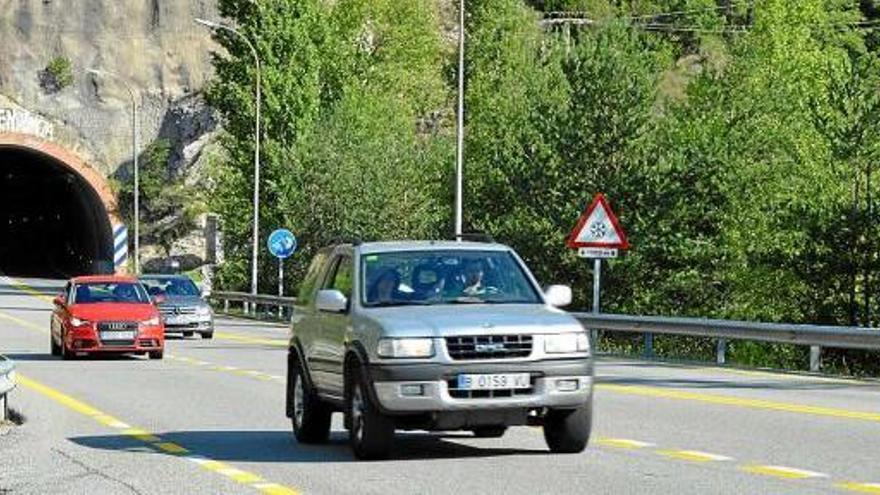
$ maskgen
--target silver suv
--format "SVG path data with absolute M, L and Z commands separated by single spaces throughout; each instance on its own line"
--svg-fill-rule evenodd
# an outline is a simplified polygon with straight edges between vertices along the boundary
M 571 288 L 556 285 L 543 291 L 514 250 L 504 245 L 468 242 L 414 242 L 410 241 L 333 246 L 320 250 L 312 262 L 300 288 L 290 342 L 288 366 L 287 409 L 297 440 L 306 444 L 328 439 L 332 412 L 342 410 L 355 456 L 363 459 L 384 458 L 390 454 L 395 430 L 472 430 L 477 437 L 500 437 L 512 425 L 542 426 L 548 447 L 554 452 L 581 452 L 588 444 L 592 419 L 593 366 L 587 334 L 575 318 L 557 308 L 571 303 Z

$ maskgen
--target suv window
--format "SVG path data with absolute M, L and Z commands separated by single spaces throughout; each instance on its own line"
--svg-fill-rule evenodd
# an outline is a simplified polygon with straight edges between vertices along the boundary
M 321 281 L 320 278 L 326 265 L 327 256 L 327 252 L 319 252 L 312 261 L 304 278 L 299 287 L 298 294 L 298 301 L 304 305 L 308 305 L 313 301 L 316 291 Z
M 413 304 L 462 304 L 471 303 L 494 304 L 541 304 L 540 296 L 513 255 L 507 251 L 447 250 L 427 251 L 398 251 L 383 253 L 372 253 L 363 257 L 363 288 L 362 305 L 367 306 L 395 306 Z
M 351 257 L 347 256 L 340 256 L 336 264 L 335 272 L 332 278 L 326 288 L 338 290 L 349 299 L 351 298 L 353 283 L 353 265 Z

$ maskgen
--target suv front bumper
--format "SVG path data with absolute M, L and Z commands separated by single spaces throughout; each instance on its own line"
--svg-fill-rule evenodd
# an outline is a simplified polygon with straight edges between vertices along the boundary
M 593 367 L 591 359 L 574 359 L 503 363 L 488 363 L 472 362 L 452 365 L 438 364 L 370 365 L 370 373 L 379 406 L 387 413 L 408 413 L 487 410 L 500 409 L 575 408 L 585 404 L 591 400 L 593 387 Z M 526 391 L 499 397 L 468 397 L 454 396 L 449 384 L 460 374 L 524 373 L 532 375 L 532 388 Z M 414 389 L 422 393 L 413 394 Z

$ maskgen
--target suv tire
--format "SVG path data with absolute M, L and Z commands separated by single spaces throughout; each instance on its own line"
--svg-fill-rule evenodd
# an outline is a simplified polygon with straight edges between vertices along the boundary
M 502 425 L 495 425 L 493 426 L 484 426 L 475 428 L 472 430 L 476 438 L 498 438 L 502 437 L 505 433 L 509 427 Z
M 165 351 L 162 350 L 158 351 L 152 351 L 148 352 L 148 355 L 149 359 L 154 360 L 162 360 L 164 356 L 164 352 Z
M 202 332 L 200 335 L 202 339 L 213 339 L 213 331 L 209 332 Z
M 392 450 L 395 427 L 393 420 L 382 414 L 373 403 L 368 393 L 368 384 L 357 366 L 353 366 L 348 378 L 346 405 L 347 424 L 350 425 L 349 431 L 350 443 L 356 458 L 363 460 L 385 459 L 389 456 Z
M 293 432 L 298 442 L 306 444 L 326 442 L 329 437 L 332 413 L 332 409 L 320 400 L 303 378 L 304 376 L 302 364 L 296 359 L 292 364 L 291 383 L 290 382 L 291 391 L 290 395 L 292 415 L 291 419 Z
M 592 401 L 575 410 L 549 410 L 545 416 L 543 429 L 546 442 L 552 453 L 580 453 L 587 447 L 591 431 L 592 417 Z

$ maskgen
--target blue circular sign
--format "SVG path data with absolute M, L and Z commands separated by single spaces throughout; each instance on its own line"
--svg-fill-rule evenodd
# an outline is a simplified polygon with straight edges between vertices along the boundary
M 268 239 L 268 248 L 271 254 L 276 257 L 282 259 L 289 257 L 294 253 L 297 247 L 297 241 L 295 236 L 289 230 L 283 229 L 277 229 L 271 233 Z

